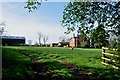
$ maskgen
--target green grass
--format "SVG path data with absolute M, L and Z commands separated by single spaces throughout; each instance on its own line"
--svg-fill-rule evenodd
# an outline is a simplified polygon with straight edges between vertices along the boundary
M 2 73 L 3 77 L 2 75 L 2 80 L 22 80 L 22 79 L 24 80 L 30 75 L 26 72 L 31 70 L 30 67 L 31 63 L 30 59 L 21 54 L 18 53 L 6 48 L 2 48 Z M 27 73 L 28 75 L 26 75 Z
M 17 49 L 17 50 L 13 48 L 9 48 L 5 47 L 6 48 L 1 48 L 3 49 L 2 52 L 3 56 L 2 54 L 3 63 L 2 61 L 3 66 L 2 71 L 3 75 L 2 80 L 30 80 L 28 79 L 32 80 L 30 79 L 34 80 L 34 77 L 35 79 L 37 75 L 39 80 L 39 76 L 34 73 L 34 72 L 38 71 L 36 72 L 39 72 L 39 68 L 40 69 L 45 71 L 40 71 L 40 73 L 46 73 L 48 75 L 53 76 L 55 75 L 60 76 L 64 79 L 69 79 L 73 76 L 70 73 L 70 72 L 64 64 L 63 66 L 63 64 L 51 59 L 48 57 L 46 57 L 40 54 L 37 54 L 33 51 L 25 50 L 21 50 Z M 37 64 L 32 63 L 30 58 L 34 58 L 38 59 L 39 64 L 35 63 Z M 26 57 L 25 55 L 26 53 L 27 55 Z M 24 56 L 23 54 L 24 53 Z M 33 68 L 35 69 L 32 69 Z
M 120 75 L 120 71 L 119 70 L 115 70 L 108 66 L 105 66 L 101 64 L 101 49 L 94 49 L 76 48 L 73 50 L 72 50 L 69 48 L 53 47 L 5 47 L 8 48 L 20 51 L 31 56 L 32 57 L 39 59 L 40 62 L 46 63 L 48 64 L 42 65 L 48 68 L 48 73 L 54 74 L 53 75 L 57 73 L 58 74 L 63 76 L 64 77 L 69 77 L 71 76 L 70 72 L 64 65 L 53 60 L 48 57 L 43 56 L 46 55 L 54 58 L 63 60 L 70 63 L 75 64 L 81 69 L 89 71 L 96 74 L 100 74 L 100 76 L 96 76 L 98 77 L 96 79 L 100 77 L 103 77 L 108 80 L 108 79 L 111 80 L 116 79 L 114 80 L 119 80 L 120 76 L 118 75 Z M 21 59 L 22 59 L 24 60 L 25 59 L 21 57 Z M 26 57 L 25 61 L 27 59 Z
M 76 48 L 73 50 L 72 50 L 69 48 L 64 48 L 54 47 L 56 48 L 52 47 L 47 47 L 49 48 L 43 47 L 15 47 L 13 48 L 18 48 L 22 50 L 28 50 L 35 51 L 35 52 L 44 54 L 45 53 L 49 55 L 50 56 L 57 57 L 55 58 L 62 59 L 68 62 L 73 63 L 79 66 L 91 67 L 98 68 L 107 68 L 101 64 L 101 49 L 88 49 Z

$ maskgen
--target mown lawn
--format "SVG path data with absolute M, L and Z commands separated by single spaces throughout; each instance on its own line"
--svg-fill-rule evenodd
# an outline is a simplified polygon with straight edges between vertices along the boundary
M 46 47 L 48 48 L 44 47 L 10 47 L 13 48 L 17 48 L 23 50 L 28 50 L 33 51 L 39 53 L 45 54 L 45 53 L 49 55 L 50 56 L 57 57 L 57 58 L 65 60 L 65 61 L 73 63 L 79 66 L 87 67 L 100 68 L 107 68 L 107 67 L 102 65 L 101 62 L 101 49 L 88 49 L 76 48 L 73 50 L 72 50 L 69 48 L 54 47 Z
M 4 72 L 8 69 L 12 69 L 11 68 L 5 66 L 12 65 L 16 64 L 19 68 L 19 66 L 23 65 L 24 68 L 20 67 L 19 69 L 23 69 L 24 71 L 21 70 L 21 74 L 23 74 L 18 76 L 20 76 L 24 75 L 23 78 L 25 77 L 24 72 L 25 71 L 29 72 L 25 74 L 27 74 L 31 75 L 32 74 L 37 75 L 33 73 L 36 71 L 40 71 L 38 70 L 40 69 L 34 70 L 28 67 L 33 64 L 30 59 L 31 58 L 36 58 L 38 62 L 43 63 L 40 66 L 42 65 L 42 67 L 44 66 L 48 75 L 54 76 L 55 74 L 59 74 L 56 76 L 61 77 L 61 75 L 63 80 L 69 79 L 73 79 L 71 78 L 74 77 L 70 70 L 63 64 L 54 60 L 55 59 L 60 60 L 73 64 L 78 65 L 76 66 L 80 69 L 78 70 L 83 70 L 91 72 L 93 74 L 97 74 L 96 78 L 90 78 L 90 79 L 107 80 L 119 80 L 120 78 L 120 71 L 118 70 L 112 69 L 111 67 L 105 66 L 101 64 L 101 49 L 90 49 L 80 48 L 76 48 L 73 50 L 69 49 L 71 48 L 52 47 L 31 47 L 27 46 L 29 47 L 7 47 L 3 48 L 3 77 L 9 76 L 9 71 L 7 72 Z M 8 59 L 12 60 L 10 64 Z M 31 79 L 38 80 L 33 78 L 35 78 L 35 76 Z M 30 65 L 27 67 L 26 69 L 26 65 Z M 14 70 L 17 68 L 15 67 L 13 70 Z M 49 78 L 50 78 L 50 76 L 46 77 Z M 23 53 L 26 54 L 24 55 L 23 56 Z M 27 55 L 29 55 L 26 57 L 25 55 Z M 18 62 L 21 64 L 17 64 Z M 11 50 L 12 50 L 14 51 L 11 52 Z M 7 65 L 4 64 L 7 63 Z M 54 80 L 53 77 L 51 80 L 53 79 Z M 28 73 L 30 72 L 31 74 Z M 60 79 L 59 77 L 58 80 Z M 17 63 L 15 63 L 16 61 Z M 4 74 L 6 73 L 6 75 Z M 10 49 L 10 52 L 9 50 Z
M 7 48 L 2 48 L 2 80 L 22 80 L 23 79 L 24 80 L 28 78 L 26 77 L 29 77 L 32 73 L 30 65 L 32 64 L 30 60 L 31 59 L 23 55 L 13 51 L 14 50 L 11 50 Z M 28 73 L 29 70 L 29 75 Z
M 16 49 L 18 50 L 14 49 L 6 48 L 2 48 L 2 80 L 57 80 L 55 79 L 60 80 L 62 79 L 67 80 L 65 79 L 70 80 L 72 79 L 72 75 L 70 73 L 69 69 L 64 65 L 63 64 L 51 59 L 48 57 L 43 56 L 39 54 L 33 53 L 33 50 L 32 52 L 28 50 L 27 51 Z M 37 58 L 40 59 L 36 62 L 32 62 L 31 58 Z M 29 55 L 30 56 L 26 55 L 26 51 L 28 55 L 29 53 Z M 25 55 L 24 53 L 25 51 Z

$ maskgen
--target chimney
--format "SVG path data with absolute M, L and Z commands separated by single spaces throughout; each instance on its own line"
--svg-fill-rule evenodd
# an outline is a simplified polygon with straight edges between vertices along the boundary
M 77 39 L 81 38 L 80 37 L 79 33 L 78 35 L 77 33 Z
M 75 34 L 73 34 L 73 38 L 75 38 Z

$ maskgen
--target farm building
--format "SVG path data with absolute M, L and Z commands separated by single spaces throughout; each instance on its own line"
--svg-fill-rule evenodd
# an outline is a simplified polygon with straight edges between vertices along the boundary
M 69 46 L 69 42 L 60 42 L 59 41 L 58 46 L 61 47 L 67 46 L 68 47 Z
M 89 42 L 90 44 L 90 38 L 87 37 L 83 35 L 79 34 L 78 33 L 76 37 L 74 33 L 73 36 L 70 40 L 70 47 L 90 47 Z
M 89 42 L 90 44 L 90 39 L 87 37 L 79 34 L 78 33 L 76 37 L 74 33 L 73 36 L 70 40 L 69 42 L 64 42 L 52 43 L 51 46 L 54 47 L 58 46 L 61 47 L 67 46 L 70 47 L 90 47 Z M 93 45 L 93 44 L 92 43 L 92 45 Z
M 53 47 L 57 47 L 58 45 L 58 43 L 52 43 L 51 46 Z
M 54 47 L 60 47 L 69 46 L 69 42 L 60 42 L 58 43 L 52 43 L 51 46 Z
M 6 45 L 11 46 L 20 45 L 24 45 L 25 43 L 25 37 L 17 36 L 1 36 L 0 38 L 2 41 L 2 45 L 5 46 Z

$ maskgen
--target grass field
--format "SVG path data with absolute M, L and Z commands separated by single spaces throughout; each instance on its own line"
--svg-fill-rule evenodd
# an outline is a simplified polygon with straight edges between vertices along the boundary
M 18 77 L 22 78 L 18 80 L 40 80 L 38 79 L 47 80 L 69 80 L 67 79 L 76 80 L 84 80 L 82 79 L 87 80 L 89 79 L 94 80 L 119 80 L 120 78 L 120 71 L 118 70 L 112 69 L 111 67 L 105 66 L 101 64 L 101 49 L 94 49 L 76 48 L 73 50 L 69 49 L 71 48 L 52 47 L 31 47 L 27 46 L 29 47 L 4 47 L 3 50 L 3 80 L 14 80 L 18 78 Z M 32 59 L 34 59 L 37 61 L 32 62 L 31 58 Z M 9 79 L 6 79 L 7 78 Z

